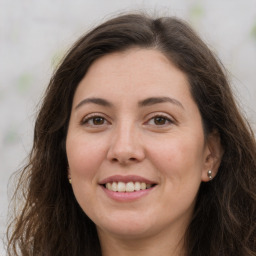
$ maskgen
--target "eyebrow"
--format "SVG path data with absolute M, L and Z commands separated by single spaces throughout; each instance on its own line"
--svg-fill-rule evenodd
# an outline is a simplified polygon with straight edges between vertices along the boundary
M 86 104 L 91 103 L 107 107 L 112 107 L 113 105 L 113 104 L 106 100 L 101 98 L 87 98 L 83 100 L 74 108 L 77 109 Z
M 164 103 L 168 102 L 176 105 L 184 109 L 183 105 L 178 100 L 168 97 L 150 97 L 138 102 L 139 107 L 142 107 L 151 106 L 155 104 Z M 74 108 L 77 109 L 86 104 L 90 104 L 91 103 L 107 107 L 113 107 L 113 104 L 110 102 L 102 98 L 87 98 L 83 100 Z
M 168 102 L 178 106 L 184 109 L 184 107 L 181 103 L 181 102 L 175 99 L 168 97 L 151 97 L 146 99 L 145 99 L 139 102 L 139 106 L 143 107 L 148 106 L 154 105 L 155 104 L 164 103 Z

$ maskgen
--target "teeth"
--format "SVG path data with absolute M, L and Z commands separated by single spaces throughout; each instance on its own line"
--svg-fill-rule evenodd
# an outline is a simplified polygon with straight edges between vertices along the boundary
M 107 189 L 112 190 L 112 185 L 109 183 L 107 183 L 106 186 Z
M 134 190 L 135 189 L 137 191 L 139 191 L 141 186 L 140 187 L 140 182 L 135 182 Z
M 128 182 L 126 185 L 126 192 L 134 192 L 134 183 L 132 182 Z
M 118 182 L 117 185 L 117 191 L 120 192 L 125 192 L 126 190 L 126 186 L 124 182 Z
M 146 184 L 146 188 L 148 189 L 149 188 L 153 186 L 150 184 Z
M 152 187 L 152 184 L 147 184 L 143 182 L 130 182 L 126 183 L 122 182 L 113 182 L 111 183 L 106 183 L 106 188 L 109 190 L 116 192 L 132 192 L 142 190 L 144 190 Z
M 111 186 L 111 183 L 108 183 L 110 188 L 109 189 L 116 192 L 118 190 L 117 185 L 116 181 L 115 183 L 114 181 Z
M 140 186 L 141 186 L 141 190 L 145 190 L 146 188 L 146 183 L 141 183 Z

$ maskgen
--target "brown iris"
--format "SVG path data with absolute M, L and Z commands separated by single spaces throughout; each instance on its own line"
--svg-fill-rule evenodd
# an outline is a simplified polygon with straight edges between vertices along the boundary
M 166 124 L 166 118 L 162 117 L 155 117 L 154 119 L 154 123 L 157 125 L 162 125 Z
M 93 124 L 96 125 L 103 125 L 105 120 L 104 118 L 100 117 L 94 117 L 93 120 Z

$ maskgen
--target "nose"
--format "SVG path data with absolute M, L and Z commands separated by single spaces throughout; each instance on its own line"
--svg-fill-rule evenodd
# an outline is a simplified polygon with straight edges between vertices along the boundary
M 111 143 L 107 154 L 107 159 L 112 162 L 116 162 L 123 165 L 126 165 L 139 162 L 143 160 L 145 157 L 144 146 L 141 140 L 138 128 L 136 129 L 135 125 L 130 125 L 126 124 L 118 127 L 113 131 L 113 135 L 111 139 Z

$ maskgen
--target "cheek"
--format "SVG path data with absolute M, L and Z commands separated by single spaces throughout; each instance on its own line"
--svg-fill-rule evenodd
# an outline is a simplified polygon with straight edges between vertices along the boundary
M 71 175 L 72 179 L 77 177 L 81 178 L 86 176 L 87 177 L 94 176 L 100 165 L 104 158 L 104 151 L 105 153 L 104 147 L 100 144 L 92 140 L 84 138 L 72 136 L 67 136 L 66 148 L 68 161 Z
M 203 143 L 201 138 L 196 139 L 189 136 L 174 136 L 173 138 L 167 139 L 163 141 L 158 141 L 154 143 L 151 143 L 151 148 L 147 151 L 150 152 L 151 158 L 154 163 L 159 169 L 160 172 L 164 172 L 166 176 L 173 178 L 182 179 L 196 174 L 201 175 L 203 155 Z
M 97 187 L 97 176 L 99 173 L 100 167 L 104 158 L 104 149 L 101 144 L 97 143 L 92 139 L 88 138 L 84 138 L 84 136 L 71 136 L 71 135 L 67 137 L 66 146 L 70 175 L 71 175 L 73 191 L 77 201 L 82 209 L 87 214 L 91 212 L 91 210 L 89 206 L 93 205 L 93 200 L 95 200 L 95 195 Z

